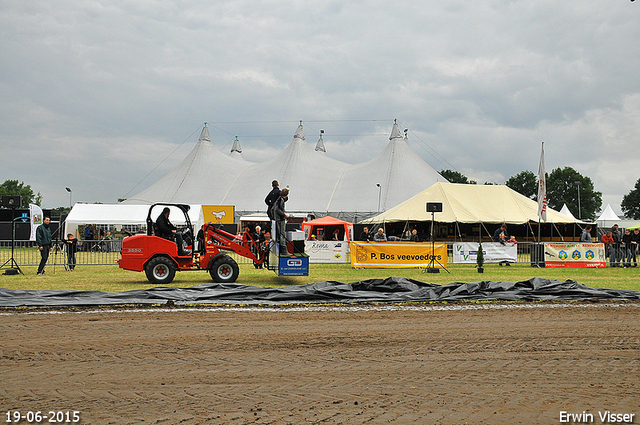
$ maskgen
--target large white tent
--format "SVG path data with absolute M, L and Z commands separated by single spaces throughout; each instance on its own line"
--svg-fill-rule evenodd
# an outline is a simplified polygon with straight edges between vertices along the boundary
M 206 125 L 195 148 L 175 169 L 150 187 L 126 200 L 124 204 L 161 202 L 192 203 L 211 205 L 233 205 L 237 215 L 266 211 L 264 199 L 271 187 L 271 180 L 279 180 L 281 189 L 288 186 L 291 192 L 286 207 L 289 213 L 314 213 L 321 216 L 328 214 L 354 222 L 374 214 L 411 197 L 436 182 L 447 182 L 412 150 L 406 137 L 400 132 L 397 123 L 393 124 L 389 145 L 377 156 L 366 163 L 351 165 L 329 157 L 325 151 L 316 149 L 305 140 L 304 129 L 301 121 L 294 135 L 292 142 L 275 158 L 256 164 L 240 159 L 238 142 L 236 152 L 231 156 L 223 154 L 211 143 Z
M 406 137 L 401 132 L 398 125 L 394 123 L 389 139 L 389 143 L 381 153 L 371 160 L 364 163 L 353 165 L 347 168 L 337 183 L 335 193 L 331 200 L 330 210 L 336 212 L 347 211 L 364 212 L 369 215 L 373 212 L 379 212 L 398 204 L 419 193 L 434 183 L 447 181 L 412 150 L 409 145 Z
M 281 188 L 289 187 L 291 193 L 285 209 L 290 212 L 323 212 L 327 211 L 332 194 L 338 181 L 348 164 L 331 158 L 315 150 L 305 139 L 303 127 L 301 123 L 295 132 L 292 142 L 278 156 L 265 162 L 247 167 L 229 187 L 221 202 L 225 205 L 236 205 L 236 211 L 266 211 L 264 200 L 271 187 L 271 180 L 278 180 Z
M 524 224 L 538 221 L 538 203 L 503 185 L 476 185 L 468 184 L 436 183 L 420 193 L 380 214 L 365 221 L 365 223 L 381 223 L 415 221 L 432 221 L 432 212 L 427 212 L 426 203 L 442 203 L 442 212 L 433 213 L 435 222 L 452 223 L 489 223 Z M 546 223 L 584 223 L 570 216 L 563 214 L 552 209 L 548 209 Z
M 164 177 L 151 186 L 126 200 L 123 204 L 151 204 L 160 202 L 173 203 L 215 205 L 221 205 L 228 189 L 242 171 L 253 164 L 241 158 L 224 154 L 211 143 L 208 129 L 205 125 L 196 145 L 183 161 Z

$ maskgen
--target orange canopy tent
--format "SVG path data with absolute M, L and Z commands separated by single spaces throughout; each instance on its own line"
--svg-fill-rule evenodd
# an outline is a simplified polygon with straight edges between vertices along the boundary
M 302 223 L 302 229 L 305 233 L 305 240 L 313 240 L 314 238 L 318 240 L 334 240 L 333 235 L 337 230 L 337 240 L 342 241 L 353 241 L 353 223 L 342 220 L 330 216 L 326 216 L 315 220 L 307 221 Z

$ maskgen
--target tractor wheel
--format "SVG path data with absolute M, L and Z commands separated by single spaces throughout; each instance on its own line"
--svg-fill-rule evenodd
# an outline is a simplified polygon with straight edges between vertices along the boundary
M 231 283 L 235 282 L 239 274 L 239 268 L 235 260 L 228 256 L 224 255 L 215 261 L 209 270 L 211 276 L 214 281 L 218 283 Z
M 176 269 L 175 263 L 169 258 L 161 256 L 162 257 L 155 257 L 148 262 L 145 268 L 145 272 L 147 277 L 150 282 L 158 284 L 170 284 L 175 277 Z

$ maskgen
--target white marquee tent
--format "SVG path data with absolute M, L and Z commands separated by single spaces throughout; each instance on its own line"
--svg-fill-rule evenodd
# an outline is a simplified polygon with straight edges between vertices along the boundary
M 435 221 L 445 223 L 489 223 L 524 224 L 538 221 L 538 203 L 503 185 L 484 185 L 441 183 L 437 183 L 409 199 L 382 213 L 365 221 L 365 223 L 376 223 L 414 221 L 431 221 L 432 213 L 426 211 L 426 204 L 436 202 L 442 203 L 443 211 L 434 214 Z M 585 223 L 574 218 L 548 208 L 546 223 Z
M 245 169 L 254 164 L 236 156 L 227 155 L 220 151 L 211 142 L 208 129 L 205 125 L 196 145 L 183 161 L 168 174 L 151 186 L 123 202 L 125 204 L 151 204 L 160 202 L 173 203 L 208 205 L 221 205 L 228 189 L 242 172 Z
M 224 154 L 212 145 L 206 125 L 195 148 L 176 168 L 155 184 L 126 200 L 124 204 L 134 204 L 162 202 L 215 205 L 234 205 L 237 216 L 254 212 L 265 212 L 264 198 L 271 188 L 271 180 L 279 180 L 281 189 L 288 186 L 291 192 L 286 207 L 288 213 L 314 213 L 321 216 L 328 214 L 354 222 L 374 214 L 411 197 L 438 181 L 447 182 L 413 151 L 395 122 L 392 129 L 389 144 L 378 156 L 365 163 L 353 165 L 330 158 L 323 150 L 317 150 L 305 140 L 304 129 L 301 122 L 290 144 L 277 157 L 262 163 L 255 164 L 241 159 L 238 151 L 231 156 Z

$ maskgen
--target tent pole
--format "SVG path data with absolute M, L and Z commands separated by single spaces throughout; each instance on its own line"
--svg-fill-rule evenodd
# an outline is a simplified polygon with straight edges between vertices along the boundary
M 564 242 L 564 240 L 563 236 L 557 227 L 555 223 L 552 223 L 553 227 L 555 228 L 558 233 L 560 237 L 562 242 Z
M 482 221 L 481 223 L 480 223 L 483 228 L 484 228 L 487 233 L 490 239 L 491 237 L 492 239 L 492 235 L 491 234 L 486 227 Z M 480 241 L 478 242 L 481 242 L 481 229 L 480 232 Z
M 409 224 L 409 220 L 407 220 L 405 224 L 405 226 L 402 232 L 402 234 L 405 234 L 406 230 L 407 231 Z

